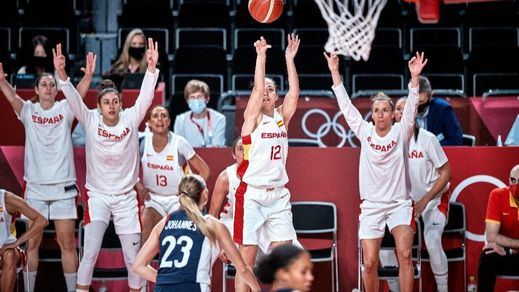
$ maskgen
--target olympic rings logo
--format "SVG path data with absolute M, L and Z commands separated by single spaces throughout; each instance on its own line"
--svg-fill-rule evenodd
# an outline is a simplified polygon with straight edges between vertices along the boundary
M 483 182 L 492 184 L 499 188 L 506 187 L 505 183 L 498 179 L 492 176 L 486 175 L 478 175 L 472 176 L 467 178 L 457 185 L 452 194 L 449 201 L 456 202 L 458 197 L 463 190 L 467 187 L 475 183 Z M 465 233 L 466 238 L 474 241 L 485 242 L 485 234 L 479 234 L 473 233 L 467 230 Z
M 301 126 L 304 133 L 307 137 L 312 138 L 319 144 L 319 147 L 328 147 L 329 145 L 324 144 L 323 139 L 325 137 L 333 130 L 333 132 L 336 136 L 340 137 L 340 142 L 334 147 L 344 147 L 348 142 L 348 146 L 355 147 L 359 147 L 355 143 L 353 139 L 355 136 L 351 129 L 346 130 L 344 126 L 339 123 L 338 120 L 342 113 L 343 112 L 339 111 L 333 116 L 333 120 L 330 116 L 325 110 L 321 109 L 310 109 L 304 113 L 301 122 Z M 325 120 L 318 128 L 316 132 L 309 131 L 307 124 L 307 120 L 314 114 L 322 116 Z M 363 116 L 364 120 L 368 120 L 371 115 L 371 111 L 370 111 Z

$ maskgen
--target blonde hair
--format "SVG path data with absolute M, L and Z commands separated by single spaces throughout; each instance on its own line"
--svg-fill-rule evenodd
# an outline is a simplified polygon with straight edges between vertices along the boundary
M 190 174 L 183 177 L 179 185 L 178 195 L 181 208 L 185 210 L 189 218 L 191 219 L 204 235 L 210 239 L 211 243 L 214 243 L 216 239 L 215 232 L 210 227 L 207 221 L 203 216 L 198 206 L 202 197 L 202 192 L 207 188 L 204 180 L 201 176 L 194 174 Z
M 112 66 L 111 68 L 111 72 L 121 75 L 127 73 L 130 62 L 129 50 L 132 41 L 135 36 L 140 35 L 144 39 L 144 43 L 145 51 L 147 48 L 147 42 L 144 33 L 141 29 L 135 28 L 129 32 L 125 40 L 120 56 Z M 147 61 L 145 55 L 141 60 L 139 66 L 139 72 L 145 72 L 147 67 Z
M 372 105 L 373 104 L 378 101 L 386 101 L 388 102 L 393 112 L 395 110 L 395 106 L 393 102 L 390 97 L 385 94 L 381 92 L 377 92 L 379 93 L 372 95 L 370 99 L 372 101 Z
M 201 91 L 204 94 L 206 98 L 211 96 L 210 95 L 210 89 L 207 83 L 204 82 L 200 80 L 194 79 L 189 81 L 186 85 L 184 89 L 184 96 L 186 100 L 188 99 L 190 94 Z

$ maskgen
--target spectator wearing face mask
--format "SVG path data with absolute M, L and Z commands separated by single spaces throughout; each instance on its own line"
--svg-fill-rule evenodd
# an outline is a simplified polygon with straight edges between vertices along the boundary
M 142 73 L 146 72 L 147 64 L 146 59 L 144 56 L 146 49 L 146 37 L 141 29 L 136 28 L 129 32 L 126 38 L 119 58 L 113 63 L 109 71 L 103 74 L 103 78 L 112 80 L 115 83 L 116 87 L 120 89 L 125 74 L 130 73 Z
M 224 115 L 210 108 L 206 108 L 210 98 L 210 90 L 208 85 L 202 81 L 192 79 L 186 85 L 184 91 L 184 96 L 188 105 L 190 110 L 177 116 L 174 125 L 174 133 L 183 137 L 194 147 L 221 147 L 225 146 L 225 135 L 226 119 Z
M 42 35 L 38 35 L 32 38 L 31 45 L 31 49 L 27 53 L 25 63 L 26 64 L 17 70 L 17 74 L 32 74 L 37 75 L 43 73 L 53 73 L 54 69 L 53 69 L 51 45 L 47 37 Z
M 519 163 L 510 170 L 509 186 L 492 190 L 488 199 L 486 216 L 485 220 L 486 224 L 485 229 L 486 243 L 480 256 L 478 270 L 478 292 L 487 292 L 494 291 L 497 275 L 519 276 L 519 216 L 518 212 L 519 200 Z
M 419 76 L 419 99 L 418 112 L 416 120 L 418 126 L 434 134 L 442 146 L 458 146 L 462 145 L 462 132 L 460 124 L 451 105 L 446 101 L 440 98 L 436 98 L 432 97 L 433 92 L 429 81 L 425 76 Z

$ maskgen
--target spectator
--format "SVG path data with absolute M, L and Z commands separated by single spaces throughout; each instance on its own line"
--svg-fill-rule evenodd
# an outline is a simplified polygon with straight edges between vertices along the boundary
M 458 120 L 450 104 L 444 100 L 439 98 L 433 98 L 431 85 L 428 79 L 423 76 L 419 76 L 419 102 L 417 120 L 418 126 L 427 130 L 435 135 L 442 146 L 456 146 L 462 145 L 462 131 Z
M 212 109 L 206 107 L 210 99 L 210 91 L 209 86 L 205 82 L 198 80 L 190 80 L 186 85 L 184 91 L 184 96 L 189 106 L 190 110 L 177 116 L 174 125 L 174 133 L 183 137 L 194 147 L 221 147 L 225 146 L 225 135 L 226 119 L 224 115 Z
M 34 36 L 31 42 L 31 49 L 27 51 L 25 62 L 25 65 L 20 68 L 17 72 L 17 74 L 33 74 L 35 75 L 43 73 L 53 73 L 53 69 L 51 45 L 47 37 L 42 35 Z
M 512 275 L 519 276 L 519 208 L 519 163 L 511 169 L 509 180 L 510 185 L 506 187 L 493 189 L 490 194 L 487 207 L 485 233 L 487 242 L 480 256 L 478 270 L 478 284 L 477 291 L 481 292 L 494 291 L 495 284 L 497 275 Z
M 113 63 L 109 71 L 104 74 L 103 78 L 112 80 L 120 91 L 121 85 L 125 74 L 130 73 L 145 73 L 147 68 L 147 61 L 144 57 L 146 49 L 146 37 L 141 29 L 136 28 L 129 32 L 126 38 L 119 58 Z

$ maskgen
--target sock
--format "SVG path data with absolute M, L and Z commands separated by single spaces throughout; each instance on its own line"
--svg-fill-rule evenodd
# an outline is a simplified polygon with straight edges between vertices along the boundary
M 67 291 L 75 291 L 76 287 L 77 275 L 77 273 L 64 273 L 64 276 L 67 288 Z
M 448 273 L 446 273 L 442 275 L 434 275 L 436 281 L 437 287 L 437 291 L 442 292 L 448 292 Z
M 82 289 L 76 288 L 75 291 L 78 292 L 89 292 L 89 290 L 87 289 Z
M 34 291 L 37 274 L 37 271 L 29 272 L 24 271 L 23 273 L 24 277 L 24 281 L 25 291 L 28 292 L 32 292 Z

